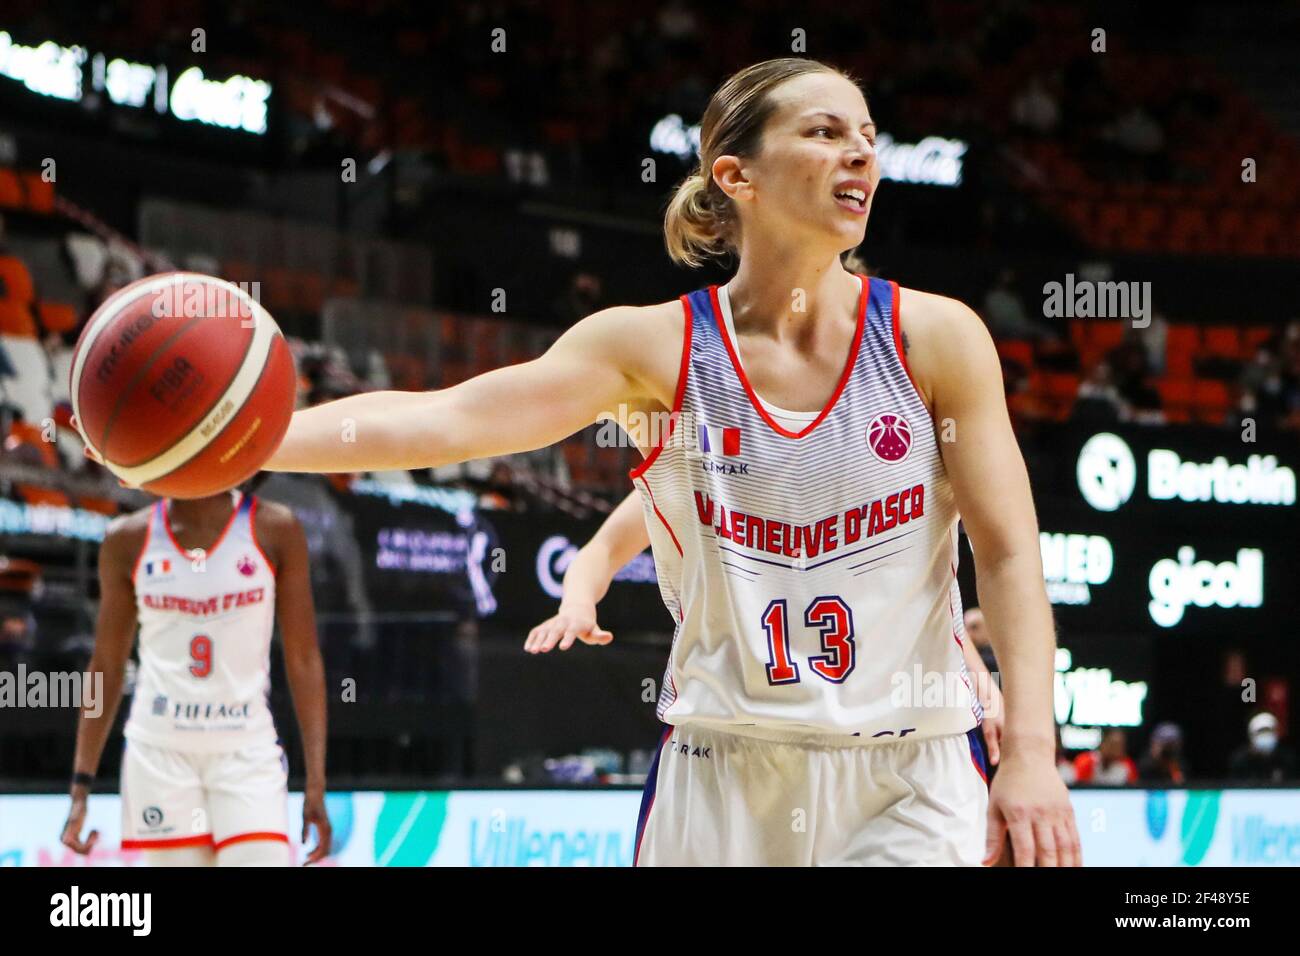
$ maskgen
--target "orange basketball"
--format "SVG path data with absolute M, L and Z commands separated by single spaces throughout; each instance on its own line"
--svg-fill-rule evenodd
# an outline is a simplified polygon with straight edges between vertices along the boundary
M 79 432 L 110 470 L 125 482 L 163 497 L 202 498 L 236 486 L 257 472 L 277 448 L 286 431 L 295 405 L 296 376 L 291 353 L 275 321 L 246 291 L 227 281 L 196 273 L 174 272 L 145 277 L 113 294 L 96 310 L 80 336 L 72 362 L 70 389 Z

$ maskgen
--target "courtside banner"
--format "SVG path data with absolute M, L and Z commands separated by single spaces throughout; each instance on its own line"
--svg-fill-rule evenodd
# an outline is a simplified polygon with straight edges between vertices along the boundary
M 334 829 L 335 852 L 323 865 L 357 867 L 623 867 L 631 865 L 640 792 L 632 790 L 488 790 L 478 791 L 342 792 L 328 795 L 328 809 Z M 1070 791 L 1087 867 L 1294 867 L 1300 865 L 1300 789 L 1182 790 L 1089 790 Z M 0 795 L 0 867 L 139 866 L 144 862 L 141 852 L 120 850 L 120 803 L 114 794 L 91 797 L 87 828 L 100 830 L 100 842 L 91 857 L 79 857 L 59 844 L 68 798 L 57 795 Z M 301 795 L 290 796 L 291 830 L 301 824 Z M 299 861 L 307 850 L 294 842 L 294 854 Z
M 333 829 L 334 853 L 323 865 L 358 867 L 424 867 L 631 866 L 640 796 L 640 790 L 486 790 L 482 791 L 337 792 L 327 795 L 327 809 Z M 59 842 L 69 800 L 62 795 L 0 795 L 0 867 L 139 866 L 145 862 L 142 852 L 120 849 L 121 809 L 117 795 L 96 793 L 90 799 L 85 831 L 98 830 L 101 838 L 92 854 L 81 858 Z M 291 835 L 301 826 L 301 794 L 294 793 L 288 799 Z M 294 861 L 301 861 L 309 850 L 291 839 Z

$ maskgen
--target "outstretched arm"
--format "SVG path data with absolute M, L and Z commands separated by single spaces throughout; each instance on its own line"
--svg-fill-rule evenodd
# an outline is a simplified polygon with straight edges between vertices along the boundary
M 941 453 L 973 551 L 979 597 L 1000 667 L 1005 708 L 1001 762 L 990 793 L 989 860 L 996 859 L 1008 832 L 1017 865 L 1073 865 L 1078 863 L 1079 845 L 1072 807 L 1054 764 L 1055 745 L 1053 703 L 1055 635 L 1050 606 L 1044 586 L 1036 516 L 1025 464 L 1011 429 L 996 349 L 983 323 L 968 307 L 954 300 L 908 290 L 901 299 L 901 313 L 912 343 L 907 358 L 937 422 L 953 422 L 953 440 L 940 442 Z
M 318 472 L 361 472 L 435 467 L 473 459 L 534 450 L 560 441 L 626 402 L 649 394 L 638 379 L 637 341 L 643 334 L 645 308 L 617 307 L 593 314 L 567 331 L 546 353 L 534 360 L 490 371 L 448 388 L 424 392 L 379 391 L 357 395 L 295 412 L 284 441 L 264 468 L 277 471 Z
M 616 572 L 649 545 L 649 536 L 645 526 L 639 492 L 633 491 L 607 518 L 589 542 L 576 554 L 565 573 L 561 605 L 556 615 L 534 628 L 526 639 L 525 650 L 531 653 L 546 653 L 558 644 L 561 650 L 568 650 L 577 639 L 589 644 L 609 644 L 614 635 L 597 624 L 596 606 L 605 595 Z

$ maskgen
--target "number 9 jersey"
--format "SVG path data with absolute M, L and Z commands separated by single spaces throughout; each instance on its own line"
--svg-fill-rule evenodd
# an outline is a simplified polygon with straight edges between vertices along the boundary
M 774 739 L 827 735 L 864 744 L 967 733 L 982 716 L 961 652 L 962 612 L 956 579 L 958 514 L 930 415 L 913 383 L 902 352 L 896 283 L 862 276 L 853 343 L 833 393 L 820 413 L 789 412 L 773 407 L 756 394 L 742 368 L 725 287 L 703 289 L 682 297 L 686 331 L 670 434 L 630 475 L 640 491 L 663 597 L 677 624 L 657 710 L 661 721 Z
M 133 571 L 139 629 L 139 669 L 125 737 L 129 740 L 186 752 L 228 752 L 278 741 L 269 705 L 269 657 L 275 614 L 275 571 L 256 540 L 254 526 L 257 498 L 242 494 L 226 526 L 210 551 L 184 552 L 171 533 L 166 500 L 154 503 L 146 539 Z

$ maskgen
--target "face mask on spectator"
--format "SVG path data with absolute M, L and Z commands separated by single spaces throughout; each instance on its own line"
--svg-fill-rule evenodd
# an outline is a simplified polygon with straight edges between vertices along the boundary
M 1258 751 L 1264 754 L 1271 754 L 1276 747 L 1278 738 L 1276 734 L 1270 731 L 1261 731 L 1254 735 L 1252 742 L 1254 748 Z

